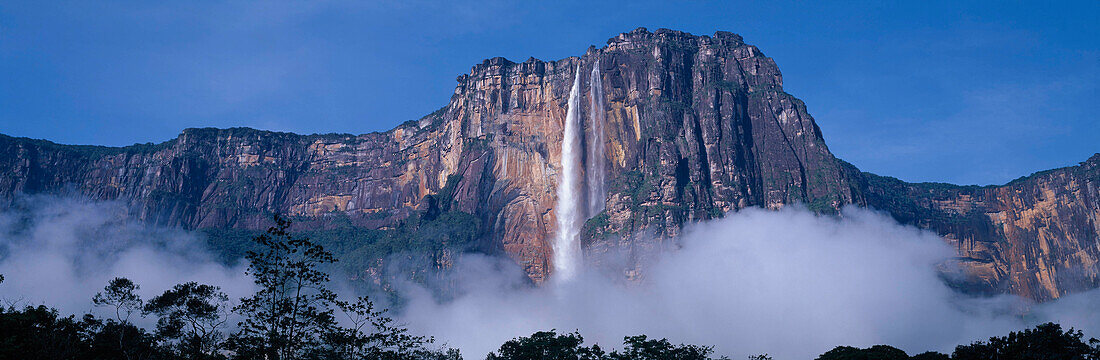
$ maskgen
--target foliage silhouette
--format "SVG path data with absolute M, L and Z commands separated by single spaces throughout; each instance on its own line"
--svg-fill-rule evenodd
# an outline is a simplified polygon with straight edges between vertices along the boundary
M 988 342 L 976 342 L 969 345 L 959 345 L 952 354 L 952 359 L 961 360 L 982 360 L 986 359 L 1007 360 L 1041 359 L 1058 360 L 1080 359 L 1091 360 L 1100 359 L 1100 341 L 1094 338 L 1084 341 L 1082 332 L 1078 330 L 1063 331 L 1060 325 L 1053 323 L 1045 323 L 1031 329 L 1027 329 L 1019 332 L 1010 332 L 1007 336 L 999 337 L 991 337 Z
M 189 282 L 177 285 L 158 296 L 151 299 L 145 304 L 143 312 L 147 314 L 156 314 L 159 318 L 156 329 L 156 334 L 167 342 L 172 342 L 178 353 L 190 359 L 219 359 L 225 357 L 218 353 L 224 335 L 221 331 L 228 320 L 229 305 L 227 296 L 215 286 Z
M 130 280 L 126 278 L 117 277 L 109 281 L 108 285 L 104 287 L 104 291 L 94 295 L 93 300 L 93 304 L 98 307 L 113 307 L 118 321 L 124 323 L 128 322 L 132 313 L 142 308 L 142 300 L 135 292 L 141 287 Z
M 649 339 L 646 335 L 628 336 L 624 338 L 622 350 L 607 353 L 597 344 L 583 347 L 584 339 L 578 332 L 558 334 L 555 330 L 537 332 L 527 337 L 514 338 L 502 345 L 500 349 L 487 355 L 486 360 L 658 360 L 709 360 L 714 348 L 708 346 L 688 345 L 674 345 L 666 339 Z

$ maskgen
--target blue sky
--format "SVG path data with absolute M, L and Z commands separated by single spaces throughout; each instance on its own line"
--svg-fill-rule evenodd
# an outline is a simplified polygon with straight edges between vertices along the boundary
M 887 5 L 882 2 L 686 2 L 670 5 L 663 1 L 596 2 L 454 1 L 412 1 L 357 2 L 323 1 L 304 2 L 67 2 L 7 1 L 0 3 L 0 133 L 78 144 L 122 145 L 171 139 L 184 128 L 242 126 L 303 133 L 380 131 L 445 106 L 455 86 L 455 77 L 487 57 L 555 59 L 582 54 L 589 45 L 603 45 L 607 38 L 637 27 L 670 28 L 703 35 L 720 30 L 734 31 L 775 59 L 784 73 L 786 90 L 805 101 L 835 154 L 865 170 L 913 181 L 941 181 L 970 184 L 1001 183 L 1038 170 L 1075 164 L 1100 151 L 1097 91 L 1100 80 L 1100 2 L 972 2 L 938 1 Z

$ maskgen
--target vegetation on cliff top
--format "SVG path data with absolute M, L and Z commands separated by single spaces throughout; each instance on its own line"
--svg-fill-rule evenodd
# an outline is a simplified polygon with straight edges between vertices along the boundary
M 167 148 L 175 143 L 176 139 L 169 140 L 159 143 L 141 143 L 120 147 L 115 147 L 95 145 L 74 145 L 58 144 L 47 140 L 22 137 L 16 137 L 0 134 L 0 142 L 7 142 L 20 146 L 29 146 L 41 151 L 48 151 L 72 153 L 85 158 L 95 159 L 107 156 L 121 154 L 139 154 L 156 152 Z

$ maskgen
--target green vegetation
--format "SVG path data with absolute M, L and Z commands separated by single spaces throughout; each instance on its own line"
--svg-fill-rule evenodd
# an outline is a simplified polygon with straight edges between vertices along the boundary
M 1046 323 L 1033 328 L 1000 337 L 992 337 L 986 342 L 981 341 L 966 345 L 958 345 L 951 355 L 934 352 L 927 352 L 909 357 L 904 351 L 887 345 L 878 345 L 863 349 L 846 346 L 839 346 L 819 356 L 816 360 L 992 360 L 1068 359 L 1087 360 L 1100 359 L 1100 341 L 1095 339 L 1083 340 L 1083 333 L 1078 330 L 1063 331 L 1060 325 L 1053 323 Z
M 1035 178 L 1055 173 L 1060 171 L 1064 171 L 1068 169 L 1073 168 L 1073 166 L 1068 166 L 1070 167 L 1066 167 L 1051 169 L 1035 172 L 1029 175 L 1020 177 L 1012 180 L 1005 184 L 1004 186 L 1015 185 L 1029 180 Z
M 438 263 L 445 255 L 478 250 L 478 240 L 483 233 L 479 219 L 472 214 L 456 211 L 446 211 L 436 214 L 414 214 L 390 229 L 371 229 L 352 226 L 349 219 L 345 225 L 337 225 L 324 229 L 300 231 L 300 235 L 328 249 L 341 261 L 333 265 L 348 275 L 359 274 L 368 269 L 377 268 L 380 262 L 388 257 L 398 256 L 408 260 L 421 260 L 432 265 Z M 262 234 L 259 230 L 236 229 L 202 229 L 207 237 L 207 244 L 221 262 L 231 264 L 245 257 L 247 253 L 258 249 L 252 239 Z M 413 277 L 418 280 L 421 273 Z M 442 190 L 441 195 L 450 193 Z
M 137 144 L 121 147 L 113 147 L 93 145 L 71 145 L 59 144 L 46 140 L 21 137 L 13 137 L 0 134 L 0 141 L 11 142 L 25 146 L 34 147 L 44 151 L 67 152 L 83 157 L 93 159 L 97 159 L 106 156 L 122 154 L 142 154 L 156 152 L 167 148 L 175 143 L 175 139 L 159 143 L 149 143 Z
M 558 334 L 556 330 L 536 332 L 530 336 L 515 338 L 506 342 L 496 351 L 489 354 L 485 360 L 664 360 L 710 360 L 714 347 L 693 345 L 673 345 L 667 339 L 653 340 L 644 335 L 628 336 L 624 338 L 623 349 L 606 353 L 599 345 L 583 346 L 584 338 L 578 332 Z M 719 359 L 729 359 L 723 356 Z
M 94 296 L 92 301 L 95 306 L 113 308 L 118 321 L 122 323 L 127 323 L 133 312 L 141 309 L 142 302 L 139 296 L 134 292 L 140 287 L 127 278 L 116 278 L 109 281 L 103 292 L 98 293 Z
M 876 345 L 871 347 L 862 349 L 848 346 L 839 346 L 819 356 L 816 360 L 900 360 L 919 359 L 924 360 L 945 359 L 949 359 L 948 356 L 940 353 L 928 352 L 912 357 L 903 351 L 894 347 L 885 345 Z
M 628 204 L 631 214 L 630 224 L 643 224 L 647 223 L 646 219 L 651 219 L 657 217 L 671 216 L 682 221 L 686 218 L 687 206 L 681 202 L 676 204 L 660 203 L 645 204 L 658 189 L 660 178 L 656 174 L 634 170 L 625 172 L 621 174 L 610 182 L 609 192 L 628 196 L 630 200 Z M 590 235 L 594 236 L 605 235 L 597 232 L 598 228 L 587 229 L 589 225 L 585 225 L 586 239 Z M 691 187 L 691 182 L 686 182 L 681 190 Z M 650 223 L 650 224 L 660 226 L 664 221 Z M 712 213 L 719 216 L 720 210 Z M 604 218 L 596 221 L 606 221 Z
M 449 205 L 453 202 L 454 191 L 461 178 L 461 174 L 454 174 L 448 175 L 444 186 L 440 190 L 437 196 L 438 202 L 444 211 L 448 210 Z
M 254 295 L 243 299 L 233 310 L 245 318 L 239 325 L 240 330 L 229 339 L 228 347 L 240 357 L 260 359 L 288 359 L 303 358 L 317 351 L 323 351 L 322 334 L 336 326 L 334 307 L 337 295 L 326 287 L 330 276 L 318 268 L 336 261 L 332 254 L 307 239 L 293 237 L 288 233 L 289 221 L 276 216 L 276 225 L 254 240 L 262 249 L 246 253 L 249 264 L 247 273 L 253 277 L 258 289 Z
M 609 193 L 618 193 L 629 197 L 630 201 L 629 205 L 632 216 L 632 221 L 637 222 L 645 219 L 645 210 L 642 205 L 650 196 L 656 188 L 655 181 L 655 177 L 637 170 L 632 170 L 621 174 L 612 181 L 609 187 Z
M 191 282 L 177 285 L 145 303 L 143 310 L 145 314 L 154 314 L 159 317 L 155 334 L 165 342 L 165 346 L 190 359 L 216 358 L 222 347 L 223 334 L 219 331 L 228 321 L 225 313 L 229 310 L 228 297 L 218 287 Z
M 889 212 L 895 220 L 905 224 L 914 224 L 925 223 L 934 226 L 948 226 L 964 224 L 974 224 L 980 227 L 989 221 L 983 213 L 975 211 L 959 214 L 935 209 L 927 204 L 936 199 L 960 193 L 973 193 L 985 187 L 975 186 L 964 186 L 942 183 L 908 183 L 892 177 L 881 176 L 870 173 L 862 173 L 861 178 L 864 183 L 864 195 L 869 205 Z
M 645 174 L 640 171 L 634 170 L 622 173 L 611 184 L 612 191 L 628 195 L 635 204 L 639 204 L 653 191 L 653 185 L 646 178 Z
M 870 205 L 889 211 L 897 221 L 907 224 L 911 224 L 918 219 L 934 219 L 936 214 L 932 210 L 917 203 L 915 197 L 910 194 L 909 184 L 895 178 L 876 175 L 869 173 L 863 173 L 862 179 L 866 184 L 863 188 L 867 189 L 866 195 Z
M 822 197 L 815 198 L 806 205 L 808 209 L 816 213 L 823 214 L 828 214 L 835 215 L 838 211 L 832 205 L 835 200 L 836 202 L 836 196 L 831 194 L 826 196 Z
M 1059 324 L 1047 323 L 1019 332 L 1011 332 L 1008 336 L 998 337 L 991 337 L 988 342 L 976 342 L 972 344 L 957 346 L 951 358 L 957 360 L 1003 359 L 1007 360 L 1024 359 L 1087 359 L 1091 360 L 1100 359 L 1100 341 L 1094 338 L 1084 341 L 1082 331 L 1071 329 L 1065 332 Z
M 581 235 L 582 239 L 592 239 L 601 236 L 602 232 L 609 224 L 609 214 L 605 211 L 603 211 L 587 220 L 582 227 L 582 233 Z
M 427 259 L 431 264 L 435 264 L 448 253 L 459 253 L 474 250 L 477 246 L 477 241 L 482 232 L 479 221 L 474 215 L 455 211 L 447 211 L 430 220 L 416 213 L 393 229 L 365 231 L 348 228 L 325 231 L 304 232 L 322 244 L 338 246 L 338 256 L 347 260 L 342 269 L 349 272 L 361 271 L 370 267 L 380 260 L 390 256 L 403 256 L 407 259 Z

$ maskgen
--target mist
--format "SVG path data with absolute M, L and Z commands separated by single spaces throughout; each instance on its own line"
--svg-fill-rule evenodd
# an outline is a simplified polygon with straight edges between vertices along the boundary
M 434 336 L 438 342 L 460 349 L 467 359 L 480 359 L 509 339 L 542 330 L 579 331 L 587 341 L 608 349 L 620 347 L 623 336 L 644 334 L 678 343 L 716 345 L 716 353 L 742 359 L 746 355 L 768 353 L 779 359 L 812 358 L 838 345 L 867 346 L 888 343 L 912 354 L 930 350 L 950 353 L 954 346 L 1051 321 L 1084 330 L 1087 337 L 1100 335 L 1100 289 L 1072 295 L 1040 305 L 1015 296 L 976 298 L 960 295 L 947 287 L 936 269 L 955 253 L 936 234 L 900 224 L 880 212 L 846 207 L 840 217 L 818 216 L 802 208 L 790 207 L 777 211 L 746 209 L 716 220 L 691 225 L 646 264 L 640 281 L 624 281 L 622 274 L 605 270 L 628 255 L 631 249 L 599 255 L 586 254 L 585 265 L 569 282 L 550 281 L 533 288 L 520 268 L 510 259 L 473 254 L 461 256 L 441 282 L 446 284 L 448 297 L 435 287 L 405 281 L 396 287 L 403 302 L 395 315 L 416 334 Z M 88 201 L 70 197 L 28 196 L 0 212 L 0 273 L 7 279 L 0 286 L 3 305 L 49 305 L 66 314 L 107 313 L 93 307 L 90 300 L 113 276 L 129 277 L 141 286 L 139 294 L 147 300 L 176 284 L 191 281 L 220 286 L 233 300 L 253 293 L 254 285 L 244 272 L 246 264 L 224 265 L 207 249 L 200 233 L 140 224 L 121 203 Z M 334 275 L 334 288 L 347 292 L 345 277 Z M 135 319 L 139 325 L 150 326 L 152 319 Z
M 800 208 L 791 207 L 778 211 L 746 209 L 721 219 L 690 226 L 676 242 L 680 249 L 661 253 L 638 282 L 626 282 L 591 265 L 568 284 L 549 281 L 541 287 L 524 286 L 522 270 L 508 261 L 480 256 L 461 257 L 453 274 L 458 296 L 442 301 L 429 288 L 407 283 L 402 292 L 410 300 L 402 318 L 414 331 L 431 335 L 453 347 L 460 348 L 468 358 L 480 358 L 507 340 L 541 330 L 580 331 L 588 343 L 597 343 L 606 349 L 621 347 L 622 336 L 644 334 L 678 343 L 716 345 L 716 353 L 737 358 L 766 352 L 780 359 L 812 358 L 838 345 L 867 346 L 887 343 L 913 354 L 930 350 L 950 353 L 953 347 L 1049 321 L 1086 330 L 1086 336 L 1098 336 L 1100 293 L 1091 291 L 1041 305 L 1013 296 L 970 298 L 951 291 L 935 269 L 955 253 L 936 234 L 899 224 L 886 215 L 859 208 L 845 208 L 841 217 L 819 216 Z
M 69 197 L 41 196 L 25 196 L 17 199 L 13 206 L 0 212 L 0 272 L 6 279 L 0 286 L 0 297 L 6 306 L 45 305 L 57 308 L 63 314 L 91 313 L 106 316 L 108 312 L 93 308 L 91 300 L 113 277 L 127 277 L 139 285 L 138 295 L 147 300 L 178 284 L 191 281 L 219 286 L 233 299 L 253 292 L 253 282 L 244 272 L 246 265 L 228 266 L 221 264 L 206 248 L 200 234 L 176 229 L 146 226 L 132 218 L 124 205 L 117 202 L 98 202 Z M 131 320 L 140 325 L 150 326 L 156 320 L 142 319 L 135 315 Z

